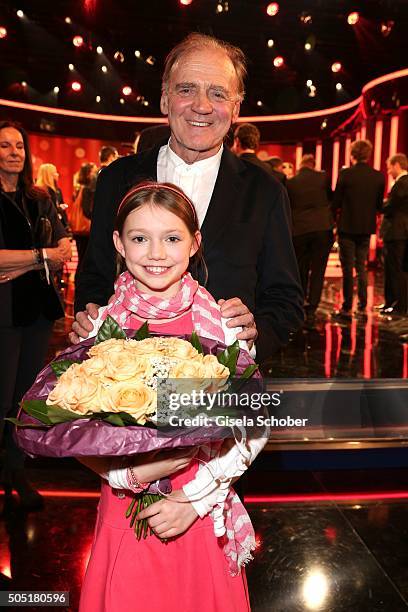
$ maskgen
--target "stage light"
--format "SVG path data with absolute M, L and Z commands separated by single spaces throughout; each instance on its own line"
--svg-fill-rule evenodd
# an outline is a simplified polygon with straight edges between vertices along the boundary
M 277 68 L 279 68 L 283 66 L 284 62 L 284 60 L 282 56 L 276 56 L 273 61 L 274 66 Z
M 19 18 L 23 18 L 24 16 L 24 12 L 21 10 L 17 10 L 16 13 Z
M 185 5 L 186 6 L 191 4 L 192 2 L 192 0 L 180 0 L 180 4 L 183 5 Z
M 390 21 L 384 22 L 381 25 L 381 32 L 384 37 L 386 37 L 390 34 L 395 22 L 391 20 Z
M 61 89 L 57 86 L 56 85 L 53 89 L 54 94 L 58 94 L 60 90 Z
M 153 66 L 154 65 L 156 60 L 155 59 L 153 56 L 148 56 L 147 60 L 146 58 L 146 63 Z
M 7 36 L 7 30 L 6 28 L 1 26 L 0 29 L 0 39 L 5 39 Z
M 149 107 L 149 104 L 148 100 L 144 100 L 143 103 L 143 105 L 147 107 L 148 105 Z
M 321 130 L 323 130 L 327 128 L 327 120 L 325 119 L 324 118 L 323 123 L 322 121 L 320 128 L 321 126 Z
M 257 106 L 260 107 L 264 106 L 263 105 L 263 102 L 260 100 L 257 101 Z
M 334 73 L 338 73 L 342 68 L 342 64 L 339 62 L 334 62 L 331 67 L 332 72 Z
M 220 3 L 218 3 L 216 7 L 216 12 L 218 13 L 222 13 L 224 9 L 222 4 Z
M 77 92 L 81 91 L 82 87 L 82 85 L 77 81 L 73 81 L 71 84 L 71 89 L 76 92 Z
M 268 47 L 271 48 L 274 46 L 274 41 L 273 39 L 269 39 L 267 43 Z
M 101 101 L 101 96 L 99 95 L 97 95 L 96 98 L 95 97 L 97 103 L 100 103 Z
M 21 81 L 21 86 L 25 88 L 26 86 L 27 88 L 27 82 L 25 81 Z
M 81 35 L 78 35 L 74 36 L 72 41 L 74 46 L 76 47 L 80 47 L 84 44 L 84 40 L 82 36 Z
M 358 23 L 359 19 L 359 13 L 357 12 L 353 12 L 349 14 L 347 18 L 347 21 L 349 25 L 355 25 Z
M 136 56 L 134 57 L 140 58 L 141 56 L 141 52 L 139 50 L 135 50 L 134 55 Z
M 66 17 L 65 18 L 65 23 L 68 24 L 72 24 L 72 21 L 70 17 L 68 16 Z
M 108 69 L 106 65 L 102 65 L 101 70 L 103 73 L 107 73 L 108 71 Z
M 306 83 L 307 87 L 311 87 L 313 85 L 313 81 L 310 79 L 308 79 Z
M 68 67 L 70 71 L 74 71 L 75 69 L 74 65 L 71 63 L 68 65 Z
M 119 100 L 121 104 L 124 104 L 125 102 L 126 101 L 122 98 L 119 99 L 121 100 Z
M 302 12 L 299 17 L 301 22 L 306 25 L 310 25 L 312 22 L 312 17 L 310 13 L 306 12 Z
M 336 89 L 337 91 L 341 91 L 343 87 L 342 84 L 343 83 L 337 82 L 336 85 Z
M 317 89 L 312 83 L 309 88 L 308 96 L 311 97 L 315 97 L 316 95 Z
M 125 86 L 122 88 L 122 92 L 124 96 L 128 96 L 132 94 L 132 88 L 129 86 Z
M 305 50 L 307 51 L 311 51 L 312 49 L 312 44 L 310 42 L 306 42 L 304 46 Z
M 103 49 L 102 46 L 98 45 L 100 46 L 97 46 L 96 51 L 98 55 L 99 53 L 99 55 L 103 53 Z
M 269 3 L 266 9 L 268 16 L 276 16 L 279 11 L 279 4 L 276 2 L 271 2 L 273 3 Z
M 125 60 L 124 54 L 120 51 L 116 51 L 114 55 L 114 59 L 120 63 L 123 63 Z

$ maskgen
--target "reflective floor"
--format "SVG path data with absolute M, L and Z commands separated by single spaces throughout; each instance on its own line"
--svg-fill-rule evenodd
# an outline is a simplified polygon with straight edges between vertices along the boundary
M 292 338 L 288 346 L 270 360 L 265 371 L 275 377 L 289 378 L 293 377 L 375 378 L 406 378 L 408 373 L 408 344 L 403 342 L 404 335 L 408 333 L 408 319 L 380 315 L 376 307 L 383 303 L 382 286 L 382 276 L 380 272 L 370 271 L 368 275 L 368 301 L 366 317 L 354 315 L 350 320 L 336 321 L 332 316 L 332 311 L 341 307 L 341 278 L 326 278 L 321 302 L 313 325 L 305 327 Z
M 254 558 L 247 571 L 253 612 L 305 612 L 311 610 L 326 612 L 396 612 L 408 610 L 408 469 L 381 469 L 320 471 L 324 464 L 315 471 L 277 471 L 252 468 L 246 484 L 246 502 L 254 524 L 259 545 Z M 45 508 L 38 513 L 22 514 L 15 497 L 7 502 L 0 495 L 0 590 L 61 590 L 70 592 L 70 610 L 77 610 L 81 583 L 90 551 L 98 494 L 99 480 L 90 472 L 72 460 L 28 460 L 31 481 L 45 494 Z M 406 378 L 408 370 L 408 345 L 400 338 L 408 329 L 405 320 L 381 317 L 373 308 L 382 302 L 380 276 L 369 272 L 369 306 L 366 318 L 352 316 L 351 321 L 335 322 L 329 313 L 341 303 L 339 278 L 326 279 L 323 298 L 314 325 L 295 334 L 287 348 L 270 360 L 266 371 L 277 378 L 337 377 L 342 378 Z M 70 322 L 68 318 L 56 326 L 49 354 L 50 358 L 65 345 Z M 43 608 L 24 608 L 37 611 Z
M 336 502 L 316 503 L 255 503 L 258 487 L 265 489 L 265 478 L 270 478 L 269 494 L 278 495 L 298 491 L 331 494 L 350 485 L 348 472 L 338 472 L 334 478 L 330 473 L 303 472 L 259 474 L 255 470 L 247 484 L 247 506 L 253 520 L 259 546 L 247 570 L 253 612 L 292 612 L 313 610 L 340 612 L 408 611 L 408 503 L 383 500 L 381 490 L 388 484 L 403 495 L 408 475 L 408 470 L 383 470 L 374 475 L 363 471 L 355 473 L 351 488 L 378 493 L 378 499 L 369 503 L 355 500 L 340 504 Z M 70 610 L 77 610 L 81 582 L 89 555 L 97 502 L 98 481 L 92 474 L 72 461 L 43 461 L 30 463 L 30 474 L 33 480 L 47 496 L 44 510 L 26 515 L 19 512 L 16 500 L 6 504 L 0 519 L 0 590 L 60 590 L 70 592 Z M 0 507 L 5 499 L 0 497 Z

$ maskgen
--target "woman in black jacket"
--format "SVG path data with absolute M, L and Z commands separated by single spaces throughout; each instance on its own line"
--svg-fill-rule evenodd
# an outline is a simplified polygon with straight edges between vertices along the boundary
M 0 125 L 0 435 L 4 448 L 4 455 L 1 478 L 6 495 L 11 495 L 13 488 L 19 495 L 21 504 L 30 510 L 41 505 L 42 499 L 27 480 L 24 471 L 24 455 L 14 442 L 12 425 L 4 421 L 5 417 L 16 416 L 19 401 L 31 385 L 44 363 L 54 320 L 65 315 L 53 281 L 53 272 L 61 267 L 71 256 L 70 242 L 47 193 L 33 184 L 32 165 L 27 136 L 21 127 L 11 122 L 3 121 Z

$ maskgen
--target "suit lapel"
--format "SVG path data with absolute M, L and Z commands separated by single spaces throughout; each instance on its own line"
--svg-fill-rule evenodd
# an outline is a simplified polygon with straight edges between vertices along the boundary
M 201 228 L 205 251 L 207 254 L 220 237 L 224 229 L 228 224 L 232 216 L 233 209 L 238 208 L 240 199 L 243 195 L 242 185 L 243 181 L 241 173 L 245 168 L 244 164 L 227 149 L 225 147 L 221 159 L 220 167 L 214 189 L 204 221 Z

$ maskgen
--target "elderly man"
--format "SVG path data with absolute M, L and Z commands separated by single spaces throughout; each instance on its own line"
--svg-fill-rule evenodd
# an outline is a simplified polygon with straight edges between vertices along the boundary
M 86 308 L 86 312 L 78 312 L 71 336 L 72 341 L 78 341 L 78 334 L 85 338 L 92 325 L 87 316 L 96 317 L 96 304 L 106 304 L 112 292 L 115 275 L 115 259 L 112 234 L 114 220 L 119 203 L 129 188 L 143 180 L 149 179 L 173 183 L 182 188 L 195 204 L 201 229 L 208 272 L 207 288 L 221 303 L 222 317 L 232 318 L 227 326 L 244 328 L 237 337 L 251 343 L 258 337 L 256 345 L 258 359 L 263 360 L 288 340 L 289 333 L 298 328 L 303 318 L 301 289 L 290 235 L 288 202 L 283 188 L 261 168 L 237 158 L 223 146 L 223 141 L 232 123 L 236 121 L 244 93 L 245 60 L 242 52 L 226 43 L 201 34 L 191 34 L 172 50 L 166 60 L 162 86 L 161 111 L 168 116 L 171 133 L 169 142 L 134 156 L 122 158 L 110 165 L 98 178 L 92 227 L 89 246 L 77 287 L 76 311 Z

